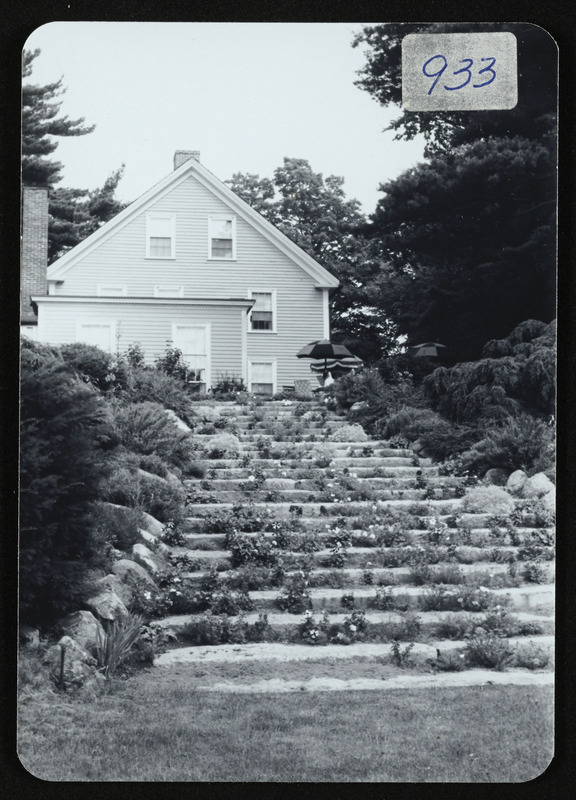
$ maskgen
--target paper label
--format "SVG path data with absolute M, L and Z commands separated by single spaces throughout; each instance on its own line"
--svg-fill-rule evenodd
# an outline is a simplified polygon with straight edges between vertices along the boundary
M 517 45 L 515 35 L 509 32 L 479 32 L 475 33 L 435 34 L 409 34 L 402 40 L 402 105 L 408 111 L 450 111 L 510 109 L 515 107 L 518 99 L 517 78 Z

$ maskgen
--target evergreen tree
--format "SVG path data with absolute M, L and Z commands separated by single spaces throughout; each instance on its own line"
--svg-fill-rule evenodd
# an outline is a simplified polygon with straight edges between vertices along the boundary
M 380 259 L 379 294 L 384 312 L 412 344 L 432 339 L 448 346 L 446 354 L 452 361 L 479 359 L 484 341 L 505 336 L 507 331 L 528 318 L 550 322 L 555 316 L 556 200 L 556 100 L 557 52 L 553 40 L 538 26 L 489 24 L 478 26 L 474 30 L 513 30 L 518 40 L 519 102 L 514 110 L 447 113 L 404 112 L 391 126 L 398 138 L 410 139 L 422 133 L 427 139 L 427 161 L 380 187 L 384 194 L 364 233 L 372 238 Z M 401 40 L 408 32 L 435 33 L 469 30 L 469 26 L 391 24 L 366 27 L 354 44 L 367 44 L 366 63 L 357 84 L 384 105 L 398 104 L 401 96 Z
M 96 389 L 81 380 L 75 371 L 64 362 L 56 349 L 23 340 L 21 368 L 20 475 L 20 607 L 22 618 L 34 624 L 48 624 L 62 614 L 74 610 L 97 551 L 92 534 L 93 525 L 92 504 L 98 497 L 100 484 L 111 468 L 111 459 L 106 451 L 115 443 L 106 404 Z
M 38 85 L 23 81 L 22 94 L 22 182 L 27 185 L 44 186 L 49 189 L 49 244 L 48 257 L 50 263 L 81 241 L 118 213 L 124 206 L 113 196 L 123 173 L 123 166 L 112 174 L 100 189 L 91 190 L 55 187 L 61 180 L 62 163 L 48 158 L 57 150 L 59 137 L 82 136 L 91 133 L 96 126 L 86 126 L 84 118 L 73 120 L 61 115 L 62 97 L 65 91 L 62 79 L 49 84 Z M 37 49 L 33 51 L 23 51 L 23 79 L 29 78 L 33 70 L 33 63 L 41 51 Z
M 61 98 L 65 91 L 62 78 L 55 82 L 41 86 L 23 82 L 22 93 L 22 180 L 24 184 L 51 187 L 61 180 L 62 163 L 46 159 L 57 149 L 58 143 L 53 137 L 82 136 L 91 133 L 95 126 L 86 126 L 84 118 L 73 120 L 60 115 L 62 102 Z M 40 53 L 40 49 L 32 51 L 25 50 L 23 56 L 23 79 L 29 78 L 32 73 L 34 60 Z

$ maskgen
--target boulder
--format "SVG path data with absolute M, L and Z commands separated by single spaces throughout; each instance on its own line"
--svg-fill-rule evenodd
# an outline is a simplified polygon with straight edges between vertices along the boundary
M 127 608 L 130 604 L 133 596 L 133 592 L 131 588 L 127 583 L 123 582 L 119 576 L 114 574 L 109 574 L 99 580 L 97 584 L 98 586 L 109 587 L 120 599 Z
M 150 574 L 155 575 L 159 570 L 158 563 L 151 550 L 142 544 L 134 544 L 132 550 L 132 556 L 134 561 L 146 569 Z
M 122 582 L 132 586 L 140 584 L 144 582 L 153 588 L 157 588 L 155 583 L 149 572 L 139 564 L 132 560 L 124 558 L 116 562 L 112 565 L 112 572 L 120 578 Z
M 506 484 L 506 488 L 510 493 L 518 496 L 522 495 L 526 484 L 528 480 L 528 478 L 525 472 L 521 470 L 515 470 L 508 478 Z
M 99 636 L 104 635 L 104 630 L 99 620 L 89 611 L 83 610 L 71 614 L 59 621 L 59 625 L 65 635 L 71 637 L 83 648 L 88 651 L 98 644 Z
M 139 533 L 143 543 L 152 550 L 157 552 L 163 555 L 167 555 L 170 551 L 170 547 L 160 540 L 153 534 L 145 530 L 140 529 Z
M 108 585 L 102 592 L 86 600 L 85 603 L 89 610 L 93 612 L 99 619 L 107 621 L 113 621 L 126 618 L 128 615 L 128 610 L 122 601 Z
M 550 512 L 555 513 L 556 507 L 556 490 L 553 485 L 552 489 L 540 498 L 540 501 L 545 508 Z
M 527 483 L 530 488 L 538 497 L 542 497 L 552 491 L 555 491 L 555 487 L 553 483 L 543 472 L 539 472 L 528 479 Z
M 166 414 L 174 423 L 179 430 L 190 433 L 192 429 L 181 419 L 180 419 L 174 411 L 170 409 L 166 409 Z
M 63 636 L 57 644 L 49 648 L 45 655 L 44 662 L 49 668 L 52 680 L 60 687 L 62 677 L 64 682 L 61 688 L 67 690 L 75 690 L 91 686 L 98 687 L 104 683 L 104 676 L 98 671 L 96 659 L 92 656 L 70 636 Z M 64 656 L 62 668 L 62 652 Z
M 19 639 L 21 644 L 27 647 L 36 648 L 40 646 L 40 637 L 39 630 L 28 625 L 23 624 L 19 626 Z
M 508 472 L 500 468 L 493 468 L 488 470 L 485 474 L 483 479 L 485 483 L 492 485 L 502 486 L 506 486 L 508 478 Z
M 142 524 L 143 528 L 150 533 L 155 536 L 161 536 L 164 526 L 163 524 L 151 515 L 146 512 L 142 512 L 143 521 Z

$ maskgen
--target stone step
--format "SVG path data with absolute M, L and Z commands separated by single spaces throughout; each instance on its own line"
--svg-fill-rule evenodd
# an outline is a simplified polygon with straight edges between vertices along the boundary
M 299 516 L 316 517 L 360 516 L 372 510 L 376 512 L 388 509 L 403 510 L 422 517 L 431 517 L 435 512 L 439 515 L 451 515 L 457 512 L 461 505 L 460 498 L 448 500 L 428 500 L 416 503 L 412 500 L 399 499 L 379 500 L 375 502 L 356 501 L 340 503 L 318 502 L 309 502 L 297 504 L 303 510 Z M 294 504 L 287 502 L 279 502 L 272 504 L 260 502 L 255 502 L 249 506 L 256 511 L 268 511 L 272 508 L 277 518 L 290 518 Z M 190 505 L 195 517 L 233 510 L 234 503 L 199 503 Z
M 358 587 L 366 590 L 391 586 L 402 586 L 414 583 L 414 572 L 410 566 L 364 569 L 349 566 L 338 569 L 331 567 L 317 567 L 310 571 L 308 578 L 311 587 L 320 588 L 337 580 L 341 582 L 340 589 L 351 589 Z M 504 580 L 508 573 L 508 565 L 486 561 L 478 561 L 471 564 L 430 565 L 432 575 L 445 575 L 447 566 L 457 568 L 467 585 L 484 585 L 490 588 L 490 584 Z M 196 586 L 205 578 L 206 571 L 182 572 L 182 580 L 189 586 Z M 555 574 L 555 563 L 549 562 L 543 567 L 546 582 L 553 583 Z M 219 580 L 224 583 L 232 577 L 237 577 L 236 571 L 219 572 Z M 286 570 L 286 577 L 294 576 L 295 571 Z M 365 577 L 370 576 L 371 584 L 367 585 Z M 427 585 L 435 585 L 433 579 Z
M 248 465 L 242 466 L 241 459 L 203 460 L 202 464 L 206 469 L 206 478 L 188 478 L 183 481 L 185 485 L 194 485 L 203 480 L 246 479 L 257 470 L 261 470 L 270 478 L 286 478 L 292 480 L 311 480 L 320 479 L 327 480 L 340 479 L 349 477 L 360 480 L 378 479 L 403 482 L 415 481 L 419 476 L 428 483 L 442 483 L 444 479 L 437 474 L 437 468 L 431 465 L 416 466 L 398 466 L 386 468 L 356 466 L 337 468 L 331 466 L 319 467 L 310 462 L 302 460 L 262 459 L 251 460 Z
M 545 609 L 548 613 L 553 613 L 555 592 L 553 585 L 526 585 L 516 588 L 507 588 L 489 591 L 493 599 L 493 604 L 505 605 L 508 601 L 510 609 L 526 610 Z M 437 585 L 433 587 L 423 586 L 414 586 L 388 587 L 388 591 L 392 597 L 400 596 L 402 601 L 409 603 L 409 610 L 423 614 L 428 613 L 419 606 L 420 599 L 428 596 L 432 592 L 445 591 L 447 595 L 458 595 L 462 587 Z M 342 589 L 324 588 L 311 588 L 310 595 L 313 611 L 317 613 L 326 610 L 335 613 L 342 608 L 341 601 L 343 594 Z M 278 608 L 278 598 L 283 594 L 278 589 L 253 591 L 248 594 L 259 611 L 266 611 Z M 364 610 L 372 607 L 376 592 L 373 587 L 357 588 L 354 592 L 354 608 Z
M 402 471 L 410 471 L 405 474 L 417 475 L 419 470 L 433 466 L 431 459 L 420 459 L 417 464 L 413 464 L 411 458 L 386 456 L 378 457 L 368 457 L 357 454 L 351 457 L 345 456 L 339 456 L 332 458 L 329 465 L 319 468 L 313 458 L 278 457 L 269 459 L 258 457 L 251 457 L 247 454 L 245 456 L 250 460 L 244 465 L 242 456 L 236 458 L 210 459 L 198 459 L 196 463 L 200 464 L 208 470 L 213 469 L 256 468 L 263 468 L 278 466 L 284 469 L 292 468 L 301 469 L 305 468 L 324 471 L 331 469 L 337 472 L 347 468 L 355 473 L 359 469 L 378 468 L 388 471 L 392 469 Z
M 207 502 L 203 495 L 207 494 L 214 497 L 210 502 L 217 500 L 217 504 L 231 504 L 251 502 L 261 502 L 270 507 L 279 503 L 302 504 L 317 503 L 321 504 L 334 503 L 388 501 L 398 499 L 426 502 L 430 493 L 423 489 L 405 488 L 374 489 L 369 487 L 360 487 L 341 499 L 336 499 L 335 493 L 330 490 L 325 491 L 306 489 L 278 490 L 264 485 L 260 488 L 242 488 L 238 487 L 227 490 L 217 490 L 217 498 L 214 490 L 206 492 L 200 491 L 197 497 L 192 496 L 189 500 L 189 507 L 194 507 L 196 503 Z M 459 498 L 459 493 L 454 488 L 438 491 L 441 496 L 435 499 L 450 500 L 455 500 Z
M 423 489 L 418 480 L 410 475 L 405 475 L 386 477 L 369 477 L 346 475 L 339 475 L 331 478 L 299 479 L 292 477 L 266 477 L 259 487 L 264 490 L 272 489 L 282 491 L 304 490 L 309 491 L 323 491 L 334 488 L 345 491 L 351 480 L 353 486 L 370 488 L 375 490 L 384 489 Z M 242 469 L 242 475 L 207 479 L 186 479 L 183 484 L 188 488 L 200 488 L 206 491 L 232 491 L 238 488 L 245 487 L 251 477 L 257 477 L 248 469 Z M 432 474 L 429 479 L 425 480 L 426 487 L 437 488 L 443 487 L 454 488 L 462 486 L 457 478 L 444 479 Z
M 433 647 L 465 646 L 466 641 L 441 638 L 437 637 L 436 630 L 439 624 L 448 620 L 456 621 L 460 618 L 478 617 L 478 628 L 486 614 L 482 612 L 441 612 L 437 611 L 421 612 L 406 612 L 369 610 L 364 612 L 366 622 L 372 625 L 385 625 L 389 623 L 406 623 L 411 618 L 418 617 L 420 634 L 417 638 L 432 639 L 430 643 Z M 515 640 L 523 642 L 530 641 L 553 644 L 553 621 L 551 616 L 510 609 L 510 613 L 519 624 L 532 625 L 545 632 L 541 634 L 535 633 L 517 637 L 510 637 L 509 641 Z M 295 631 L 306 618 L 306 612 L 295 614 L 277 611 L 266 612 L 257 611 L 242 613 L 242 619 L 251 625 L 258 621 L 262 613 L 266 615 L 269 625 L 275 630 L 282 634 Z M 168 630 L 177 636 L 181 636 L 189 624 L 199 620 L 203 617 L 203 613 L 171 615 L 155 621 L 155 625 L 164 630 Z M 330 624 L 343 624 L 346 619 L 350 618 L 352 611 L 340 611 L 329 614 Z M 317 624 L 322 618 L 324 611 L 317 610 L 310 613 Z M 361 644 L 367 649 L 371 643 L 367 642 Z M 229 616 L 230 623 L 239 617 Z

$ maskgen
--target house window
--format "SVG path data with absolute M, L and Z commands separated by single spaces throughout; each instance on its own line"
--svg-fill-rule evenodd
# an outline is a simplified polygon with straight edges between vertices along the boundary
M 217 259 L 234 260 L 236 256 L 235 238 L 236 226 L 235 217 L 215 216 L 209 218 L 209 258 Z
M 183 286 L 155 285 L 154 288 L 154 297 L 159 298 L 179 298 L 184 297 Z
M 121 297 L 127 296 L 127 285 L 101 284 L 97 284 L 97 296 L 106 297 L 123 296 Z
M 275 376 L 275 362 L 250 362 L 250 390 L 253 394 L 263 396 L 273 396 L 274 392 Z
M 275 332 L 276 328 L 275 321 L 276 296 L 274 291 L 249 290 L 248 294 L 255 301 L 250 313 L 250 330 L 260 332 Z
M 210 384 L 210 325 L 185 325 L 173 324 L 172 339 L 173 346 L 181 351 L 183 359 L 189 368 L 188 382 L 201 383 L 207 388 Z
M 93 345 L 107 352 L 112 352 L 113 348 L 115 330 L 116 326 L 114 322 L 110 320 L 95 320 L 93 321 L 77 321 L 76 332 L 76 340 L 89 345 Z
M 146 256 L 152 258 L 174 258 L 175 254 L 175 217 L 171 214 L 149 214 L 147 217 L 147 247 Z

